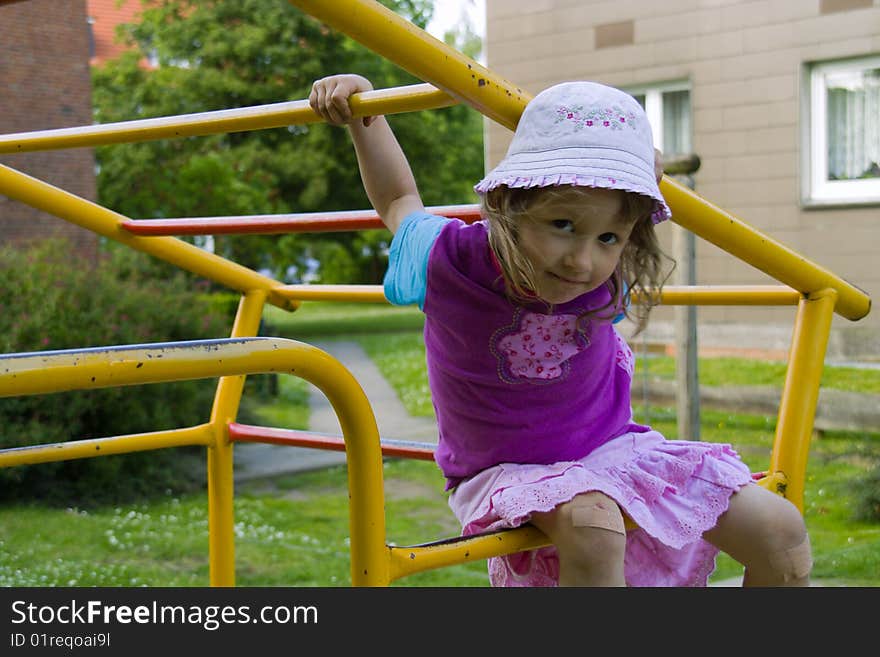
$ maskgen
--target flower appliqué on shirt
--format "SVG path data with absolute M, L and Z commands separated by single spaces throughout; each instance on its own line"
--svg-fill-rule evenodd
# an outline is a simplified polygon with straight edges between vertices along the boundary
M 613 106 L 609 108 L 595 106 L 585 110 L 583 106 L 578 105 L 573 107 L 557 106 L 557 118 L 555 123 L 566 122 L 572 123 L 576 130 L 595 127 L 604 128 L 609 128 L 613 130 L 621 130 L 628 127 L 635 130 L 637 121 L 635 114 L 631 112 L 626 112 L 618 106 Z
M 614 334 L 617 342 L 616 357 L 616 361 L 617 365 L 627 372 L 630 378 L 634 376 L 635 362 L 632 350 L 622 336 L 614 329 Z
M 498 370 L 500 378 L 509 383 L 548 383 L 565 376 L 569 369 L 568 359 L 589 347 L 590 341 L 585 334 L 577 329 L 577 315 L 547 315 L 530 312 L 521 308 L 516 311 L 511 324 L 496 331 L 491 340 L 491 350 L 498 360 Z

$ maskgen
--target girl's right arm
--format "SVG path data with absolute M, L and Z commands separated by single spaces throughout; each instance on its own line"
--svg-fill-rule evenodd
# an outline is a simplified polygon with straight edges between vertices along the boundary
M 415 180 L 405 155 L 384 116 L 353 119 L 348 99 L 354 94 L 373 90 L 372 84 L 360 75 L 346 74 L 327 77 L 314 82 L 309 98 L 310 105 L 315 112 L 332 125 L 347 125 L 353 141 L 363 184 L 369 200 L 389 230 L 395 234 L 403 219 L 412 212 L 425 210 Z

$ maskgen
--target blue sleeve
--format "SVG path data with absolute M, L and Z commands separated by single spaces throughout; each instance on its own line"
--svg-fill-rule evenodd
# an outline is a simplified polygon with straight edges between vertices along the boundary
M 423 311 L 427 287 L 427 271 L 430 252 L 437 237 L 444 226 L 452 220 L 422 212 L 409 214 L 402 222 L 392 241 L 389 256 L 389 266 L 384 279 L 384 292 L 387 299 L 394 305 L 408 305 L 416 303 Z
M 626 318 L 625 312 L 620 312 L 612 321 L 613 325 L 614 324 L 618 323 Z M 624 296 L 628 290 L 628 285 L 624 282 Z M 627 301 L 626 307 L 628 308 L 631 302 Z

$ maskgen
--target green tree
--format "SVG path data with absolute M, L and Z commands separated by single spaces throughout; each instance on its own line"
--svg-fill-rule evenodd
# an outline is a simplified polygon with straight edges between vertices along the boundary
M 93 71 L 96 122 L 102 123 L 259 105 L 306 98 L 314 79 L 338 72 L 355 72 L 369 77 L 377 88 L 419 83 L 415 77 L 287 3 L 277 0 L 163 0 L 146 4 L 139 23 L 124 25 L 121 34 L 133 50 Z M 100 202 L 125 215 L 136 218 L 238 215 L 361 209 L 369 207 L 357 170 L 355 157 L 346 131 L 321 124 L 211 136 L 108 146 L 98 149 Z M 247 266 L 270 269 L 280 278 L 300 279 L 318 261 L 317 282 L 377 283 L 382 278 L 390 235 L 385 231 L 315 235 L 217 237 L 214 251 Z M 471 186 L 482 174 L 482 117 L 469 107 L 459 107 L 390 117 L 411 162 L 427 205 L 475 202 Z M 432 0 L 385 0 L 391 9 L 423 28 L 432 15 Z M 145 56 L 158 64 L 154 68 L 141 65 Z

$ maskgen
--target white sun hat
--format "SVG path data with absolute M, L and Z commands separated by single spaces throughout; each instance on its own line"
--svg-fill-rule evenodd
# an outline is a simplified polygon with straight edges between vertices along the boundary
M 526 188 L 568 185 L 618 189 L 647 196 L 655 201 L 652 220 L 656 223 L 670 218 L 671 212 L 658 187 L 654 166 L 655 154 L 651 128 L 644 110 L 634 98 L 621 90 L 594 82 L 576 81 L 556 84 L 537 95 L 526 105 L 505 158 L 473 188 L 480 195 L 497 187 Z

